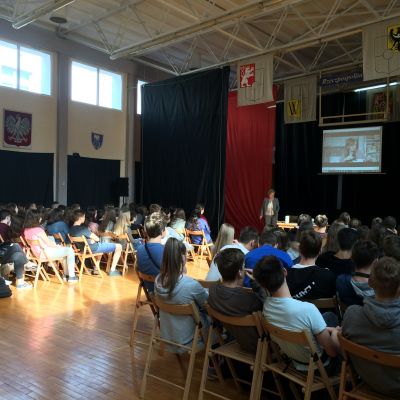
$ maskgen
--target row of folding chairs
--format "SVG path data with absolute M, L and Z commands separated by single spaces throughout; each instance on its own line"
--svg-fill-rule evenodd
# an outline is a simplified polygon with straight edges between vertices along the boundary
M 58 282 L 62 284 L 64 283 L 59 271 L 60 264 L 63 258 L 54 258 L 47 255 L 46 248 L 41 245 L 40 241 L 36 240 L 31 240 L 25 239 L 22 235 L 15 241 L 20 244 L 26 255 L 29 260 L 35 263 L 38 267 L 36 271 L 26 272 L 26 275 L 32 277 L 34 281 L 33 286 L 36 287 L 39 277 L 46 281 L 50 281 L 49 270 L 54 275 Z M 102 259 L 104 255 L 103 253 L 93 253 L 85 236 L 79 237 L 68 236 L 72 247 L 79 265 L 75 264 L 76 271 L 81 280 L 83 272 L 92 275 L 86 265 L 88 259 L 92 264 L 97 276 L 103 279 L 103 274 L 100 265 Z M 117 265 L 121 267 L 123 276 L 127 272 L 129 264 L 129 258 L 131 258 L 132 265 L 136 266 L 136 252 L 127 234 L 122 234 L 115 238 L 124 243 L 120 261 Z M 56 242 L 64 246 L 68 246 L 63 239 L 62 235 L 58 234 L 53 235 Z M 31 249 L 39 246 L 43 251 L 41 257 L 37 257 Z M 109 254 L 106 262 L 107 266 L 106 271 L 110 268 L 112 258 Z M 48 266 L 47 271 L 44 265 Z
M 211 262 L 212 258 L 211 248 L 211 244 L 207 243 L 206 237 L 204 231 L 202 230 L 195 231 L 186 229 L 176 230 L 177 233 L 183 235 L 185 241 L 193 246 L 193 250 L 188 251 L 189 260 L 201 263 L 203 258 L 209 263 Z M 200 243 L 193 243 L 193 236 L 196 236 L 200 238 Z
M 147 354 L 144 375 L 140 389 L 140 397 L 144 398 L 148 378 L 153 378 L 183 390 L 183 400 L 188 398 L 196 356 L 204 349 L 199 340 L 205 345 L 205 354 L 198 400 L 202 400 L 205 393 L 224 399 L 229 399 L 220 392 L 216 393 L 207 387 L 207 381 L 210 361 L 215 368 L 219 382 L 224 383 L 223 375 L 218 365 L 218 359 L 224 359 L 234 380 L 237 390 L 241 388 L 240 383 L 250 384 L 250 399 L 259 399 L 261 392 L 264 373 L 271 372 L 277 390 L 266 390 L 284 400 L 285 396 L 281 379 L 289 380 L 289 386 L 296 399 L 310 399 L 313 392 L 326 389 L 331 399 L 337 398 L 334 386 L 339 384 L 339 400 L 347 398 L 375 400 L 386 398 L 375 393 L 365 385 L 358 383 L 357 376 L 351 364 L 351 355 L 383 365 L 400 368 L 400 356 L 379 352 L 353 343 L 339 335 L 344 357 L 340 377 L 329 377 L 317 350 L 310 331 L 292 332 L 279 328 L 271 324 L 259 313 L 241 317 L 232 317 L 224 315 L 207 306 L 207 311 L 212 321 L 207 338 L 202 337 L 201 323 L 198 310 L 194 303 L 183 305 L 174 305 L 163 302 L 160 298 L 152 296 L 145 290 L 144 282 L 154 282 L 154 277 L 138 272 L 139 284 L 131 338 L 131 346 L 138 342 L 136 338 L 137 333 L 150 335 L 150 341 L 141 343 L 149 346 Z M 151 369 L 152 357 L 156 344 L 173 346 L 190 354 L 184 387 L 155 374 Z M 186 346 L 165 339 L 160 336 L 159 310 L 170 314 L 192 316 L 196 326 L 192 343 Z M 258 333 L 257 351 L 253 354 L 243 351 L 235 341 L 226 343 L 220 326 L 253 327 Z M 309 350 L 309 362 L 305 373 L 298 371 L 280 352 L 276 340 L 303 346 Z M 154 317 L 152 332 L 137 329 L 139 308 L 145 305 L 149 306 Z M 253 373 L 252 382 L 243 381 L 236 372 L 232 360 L 238 361 L 249 366 Z M 335 304 L 335 298 L 314 300 L 314 304 L 322 308 L 332 308 Z M 348 377 L 351 377 L 351 389 L 348 388 Z M 218 338 L 217 347 L 213 341 L 214 337 Z M 145 299 L 140 298 L 144 290 Z M 298 391 L 299 385 L 303 396 Z M 178 354 L 178 360 L 182 362 Z

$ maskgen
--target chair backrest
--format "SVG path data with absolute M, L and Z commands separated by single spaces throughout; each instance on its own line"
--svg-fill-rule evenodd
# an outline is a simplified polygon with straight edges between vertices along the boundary
M 344 358 L 348 359 L 348 355 L 352 355 L 359 358 L 378 364 L 394 368 L 400 368 L 400 354 L 392 354 L 385 352 L 378 351 L 355 343 L 345 338 L 339 333 L 338 337 L 342 351 L 343 349 Z M 379 340 L 379 338 L 376 339 Z
M 65 242 L 62 235 L 59 233 L 55 233 L 51 236 L 53 236 L 55 240 L 60 242 L 63 245 L 65 245 Z
M 219 321 L 224 325 L 227 325 L 241 327 L 252 327 L 256 328 L 258 333 L 259 333 L 260 337 L 263 335 L 263 330 L 261 324 L 260 313 L 258 312 L 251 314 L 243 316 L 228 316 L 219 312 L 211 307 L 210 305 L 206 304 L 206 308 L 209 315 L 212 319 Z
M 186 229 L 186 237 L 190 239 L 193 236 L 201 236 L 201 244 L 207 244 L 207 243 L 204 231 L 202 230 L 193 231 L 191 230 Z M 194 244 L 191 239 L 190 241 L 191 242 L 189 243 Z
M 143 281 L 151 283 L 154 283 L 155 281 L 156 276 L 152 275 L 145 274 L 141 272 L 137 271 L 138 277 Z
M 154 302 L 159 309 L 164 312 L 175 315 L 188 316 L 192 316 L 196 324 L 199 325 L 201 320 L 200 321 L 200 316 L 197 308 L 194 302 L 187 304 L 171 304 L 166 302 L 162 299 L 156 294 L 154 298 Z
M 213 286 L 219 283 L 221 281 L 208 281 L 199 279 L 197 280 L 203 288 L 208 289 Z
M 309 299 L 305 300 L 306 301 L 313 304 L 319 309 L 337 309 L 337 300 L 336 296 L 334 296 L 330 298 Z
M 93 254 L 89 245 L 85 237 L 83 236 L 72 236 L 68 234 L 69 239 L 76 253 L 79 253 L 84 255 L 88 254 L 91 255 Z

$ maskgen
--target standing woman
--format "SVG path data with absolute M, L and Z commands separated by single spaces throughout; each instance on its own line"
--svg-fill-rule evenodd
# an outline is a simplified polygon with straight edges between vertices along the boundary
M 260 212 L 260 220 L 264 216 L 265 226 L 272 225 L 276 226 L 277 224 L 280 207 L 278 198 L 275 198 L 275 190 L 271 188 L 268 190 L 267 195 L 268 197 L 264 198 Z

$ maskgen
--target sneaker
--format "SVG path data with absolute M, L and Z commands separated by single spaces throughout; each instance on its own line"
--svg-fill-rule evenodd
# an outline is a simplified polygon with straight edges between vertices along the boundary
M 28 283 L 29 282 L 25 282 L 21 284 L 17 284 L 16 288 L 19 290 L 27 289 L 31 289 L 33 287 L 32 284 Z
M 64 282 L 67 282 L 69 277 L 68 275 L 63 275 L 63 278 L 62 278 Z
M 80 279 L 76 276 L 72 276 L 74 277 L 68 277 L 67 282 L 70 283 L 77 283 L 79 280 Z
M 111 271 L 107 274 L 111 277 L 122 276 L 121 272 L 120 272 L 116 270 L 112 271 Z
M 97 269 L 93 269 L 92 271 L 91 269 L 91 274 L 96 276 L 100 275 L 99 271 Z
M 30 260 L 26 265 L 25 263 L 24 270 L 28 272 L 33 272 L 37 270 L 38 266 L 32 262 Z

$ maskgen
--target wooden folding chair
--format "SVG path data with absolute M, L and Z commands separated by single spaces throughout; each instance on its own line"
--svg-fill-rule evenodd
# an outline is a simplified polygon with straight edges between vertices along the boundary
M 397 369 L 400 369 L 400 355 L 396 354 L 392 354 L 375 350 L 355 343 L 345 338 L 340 333 L 338 337 L 342 351 L 344 360 L 343 359 L 340 379 L 339 400 L 349 399 L 370 400 L 394 400 L 399 398 L 398 396 L 394 397 L 390 397 L 377 393 L 373 389 L 357 379 L 358 375 L 352 363 L 351 358 L 356 357 L 366 362 Z M 351 389 L 346 389 L 347 385 L 347 376 L 349 376 L 351 381 Z
M 63 237 L 60 233 L 55 233 L 52 235 L 55 240 L 57 244 L 59 244 L 63 246 L 67 246 L 67 245 Z
M 100 267 L 100 263 L 103 253 L 93 253 L 85 237 L 83 236 L 79 237 L 75 237 L 68 235 L 71 244 L 76 256 L 78 257 L 80 265 L 79 268 L 79 278 L 81 279 L 84 269 L 87 274 L 92 275 L 84 263 L 88 259 L 92 261 L 94 269 L 98 272 L 98 277 L 103 278 L 102 272 Z
M 157 307 L 157 312 L 154 318 L 153 326 L 150 343 L 148 350 L 145 368 L 140 390 L 140 398 L 143 400 L 146 389 L 147 383 L 147 378 L 150 377 L 183 390 L 183 400 L 187 400 L 188 399 L 196 355 L 203 349 L 199 344 L 199 339 L 202 338 L 201 329 L 201 322 L 199 312 L 193 301 L 189 304 L 179 305 L 165 303 L 164 301 L 157 296 L 155 296 L 154 301 Z M 165 344 L 176 348 L 190 354 L 189 362 L 186 375 L 185 385 L 183 386 L 174 383 L 166 379 L 149 372 L 150 370 L 153 350 L 156 343 Z M 191 316 L 193 319 L 196 325 L 191 345 L 185 345 L 169 340 L 162 338 L 159 329 L 159 313 L 160 311 L 174 315 L 185 316 Z M 177 354 L 179 361 L 181 356 Z
M 214 392 L 206 388 L 207 379 L 210 359 L 211 359 L 216 369 L 217 376 L 222 384 L 224 380 L 216 360 L 219 357 L 223 357 L 226 361 L 236 385 L 237 389 L 241 391 L 240 382 L 245 383 L 251 386 L 250 397 L 251 400 L 259 399 L 262 387 L 261 376 L 261 359 L 263 352 L 264 341 L 263 340 L 263 333 L 258 313 L 241 317 L 237 317 L 227 316 L 218 312 L 208 305 L 206 307 L 209 315 L 212 319 L 212 324 L 209 329 L 206 347 L 201 381 L 200 386 L 198 399 L 202 400 L 205 393 L 224 399 L 229 400 L 229 398 L 219 393 Z M 256 354 L 244 351 L 236 341 L 225 342 L 221 334 L 221 324 L 226 326 L 247 327 L 252 327 L 257 330 L 259 335 Z M 235 360 L 248 365 L 253 371 L 252 383 L 239 378 L 231 360 Z M 219 340 L 219 347 L 213 348 L 212 340 L 216 336 Z
M 277 344 L 284 342 L 294 345 L 302 346 L 309 351 L 309 360 L 306 372 L 298 371 L 292 364 L 290 359 L 284 360 L 279 352 L 275 352 L 276 362 L 263 362 L 263 368 L 264 372 L 269 370 L 284 377 L 290 381 L 293 393 L 298 400 L 300 398 L 293 383 L 301 386 L 304 396 L 304 400 L 309 400 L 313 392 L 323 389 L 327 390 L 331 400 L 336 400 L 336 395 L 333 386 L 337 384 L 339 380 L 338 377 L 328 377 L 327 373 L 318 353 L 311 334 L 307 329 L 300 332 L 295 332 L 276 327 L 268 322 L 263 315 L 261 321 L 264 331 L 270 339 L 267 343 L 267 351 L 273 350 L 271 340 Z M 315 374 L 315 370 L 319 370 L 319 375 Z
M 54 258 L 47 255 L 46 248 L 42 246 L 39 240 L 33 240 L 25 239 L 26 242 L 30 249 L 30 256 L 31 260 L 37 264 L 37 268 L 35 272 L 32 272 L 32 276 L 34 276 L 34 282 L 33 287 L 36 287 L 39 275 L 45 280 L 50 281 L 49 276 L 45 269 L 44 270 L 43 264 L 47 264 L 49 268 L 53 271 L 55 276 L 60 283 L 63 284 L 63 280 L 60 275 L 58 267 L 59 263 L 63 262 L 66 257 L 62 257 Z M 42 252 L 40 256 L 35 256 L 33 249 L 35 247 L 39 247 Z M 29 271 L 24 274 L 29 276 Z
M 202 230 L 194 231 L 186 229 L 186 237 L 188 241 L 188 243 L 192 245 L 196 250 L 197 248 L 197 255 L 201 254 L 200 255 L 200 262 L 202 261 L 203 257 L 204 254 L 207 260 L 211 261 L 212 259 L 211 248 L 210 250 L 211 245 L 207 243 L 207 242 L 204 231 Z M 192 237 L 195 236 L 200 236 L 201 240 L 200 244 L 197 244 L 193 242 Z M 196 252 L 193 252 L 195 258 Z
M 155 276 L 144 274 L 140 272 L 135 269 L 138 276 L 139 281 L 134 313 L 130 341 L 130 345 L 132 348 L 135 342 L 135 337 L 137 332 L 143 334 L 149 335 L 152 333 L 149 331 L 141 330 L 137 329 L 137 327 L 139 316 L 139 310 L 144 306 L 149 306 L 154 316 L 156 315 L 156 307 L 153 302 L 153 294 L 149 293 L 145 285 L 145 282 L 150 283 L 154 283 L 155 279 Z M 146 294 L 145 295 L 145 299 L 142 299 L 142 293 Z M 148 345 L 148 343 L 138 342 L 139 343 Z
M 208 289 L 213 286 L 219 283 L 221 281 L 208 281 L 200 279 L 196 280 L 200 283 L 203 288 Z
M 313 304 L 320 310 L 334 310 L 334 311 L 338 318 L 339 322 L 342 320 L 342 314 L 340 306 L 336 295 L 334 296 L 329 298 L 309 299 L 303 300 L 305 301 Z
M 122 246 L 122 250 L 120 260 L 123 263 L 118 263 L 117 266 L 122 266 L 122 275 L 124 275 L 128 270 L 128 257 L 130 256 L 132 260 L 132 264 L 135 268 L 136 260 L 136 252 L 131 241 L 130 241 L 129 237 L 127 233 L 125 233 L 120 235 L 116 235 L 115 238 Z
M 19 244 L 21 248 L 25 254 L 28 259 L 32 261 L 32 257 L 35 258 L 31 254 L 30 248 L 25 239 L 23 236 L 19 236 L 19 237 L 13 239 L 14 242 Z

